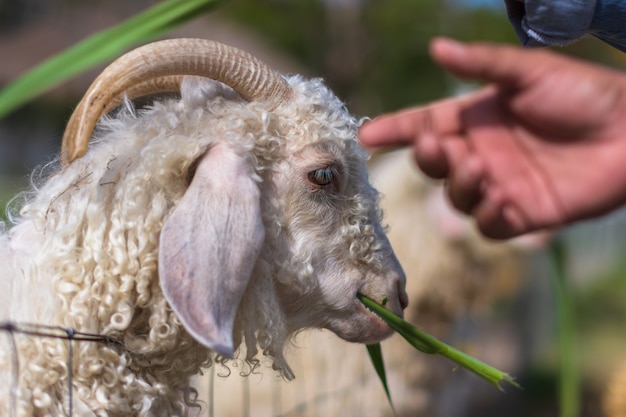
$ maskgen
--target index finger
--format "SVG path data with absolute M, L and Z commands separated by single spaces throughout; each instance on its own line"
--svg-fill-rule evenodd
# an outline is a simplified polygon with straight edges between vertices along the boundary
M 428 106 L 418 107 L 392 114 L 384 115 L 364 124 L 359 130 L 359 136 L 361 143 L 365 146 L 404 146 L 412 144 L 425 132 L 437 137 L 450 134 L 459 133 L 462 129 L 462 115 L 466 99 L 463 97 L 442 100 Z

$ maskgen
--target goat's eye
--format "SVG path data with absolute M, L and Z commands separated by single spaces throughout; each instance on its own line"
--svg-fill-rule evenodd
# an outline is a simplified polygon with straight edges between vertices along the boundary
M 333 180 L 335 174 L 334 170 L 330 167 L 321 168 L 313 170 L 308 173 L 308 178 L 310 182 L 318 186 L 326 186 L 330 184 Z

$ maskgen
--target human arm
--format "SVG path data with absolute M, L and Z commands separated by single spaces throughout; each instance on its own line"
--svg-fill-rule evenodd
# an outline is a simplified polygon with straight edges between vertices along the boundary
M 491 238 L 507 238 L 536 230 L 556 227 L 603 214 L 626 203 L 626 80 L 625 74 L 548 52 L 484 44 L 462 44 L 438 38 L 431 45 L 431 56 L 444 68 L 459 76 L 489 82 L 487 86 L 462 97 L 443 100 L 430 105 L 380 117 L 362 127 L 360 137 L 365 146 L 413 145 L 417 164 L 431 177 L 446 179 L 446 189 L 452 203 L 458 209 L 473 216 L 482 232 Z

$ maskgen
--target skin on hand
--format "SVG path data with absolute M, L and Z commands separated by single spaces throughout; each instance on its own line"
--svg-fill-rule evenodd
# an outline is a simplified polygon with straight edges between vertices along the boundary
M 441 100 L 426 106 L 382 116 L 364 125 L 359 132 L 362 143 L 369 147 L 395 145 L 412 146 L 417 164 L 428 176 L 445 180 L 446 191 L 452 204 L 458 209 L 474 217 L 479 228 L 488 237 L 502 239 L 541 229 L 548 229 L 606 213 L 626 203 L 626 74 L 545 51 L 487 44 L 464 44 L 440 38 L 431 43 L 431 56 L 443 68 L 460 77 L 487 82 L 486 86 L 462 97 Z

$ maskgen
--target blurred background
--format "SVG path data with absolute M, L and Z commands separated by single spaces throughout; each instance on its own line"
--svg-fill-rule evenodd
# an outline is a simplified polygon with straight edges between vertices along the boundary
M 560 232 L 500 243 L 483 240 L 468 221 L 448 208 L 439 188 L 416 172 L 405 152 L 397 151 L 371 157 L 372 180 L 385 196 L 383 202 L 392 242 L 408 274 L 411 303 L 406 318 L 419 327 L 516 377 L 524 390 L 506 387 L 504 393 L 442 358 L 417 353 L 396 337 L 383 344 L 391 393 L 398 416 L 626 416 L 626 362 L 624 326 L 626 319 L 626 237 L 623 211 Z M 357 117 L 368 117 L 460 93 L 474 87 L 441 71 L 430 60 L 426 50 L 431 37 L 443 35 L 459 39 L 518 44 L 500 0 L 229 0 L 212 12 L 195 18 L 164 37 L 200 37 L 221 41 L 247 50 L 283 72 L 323 78 Z M 205 404 L 202 415 L 233 416 L 377 416 L 393 415 L 363 346 L 350 345 L 320 331 L 301 334 L 290 354 L 297 380 L 289 383 L 276 379 L 268 369 L 242 379 L 240 369 L 214 370 L 197 380 L 199 393 Z M 158 2 L 154 0 L 24 0 L 16 1 L 0 0 L 0 88 L 53 54 Z M 13 195 L 29 186 L 28 173 L 56 156 L 64 127 L 71 111 L 102 66 L 58 86 L 0 120 L 0 219 L 6 217 L 5 208 Z M 566 286 L 575 321 L 571 350 L 573 359 L 568 366 L 576 395 L 565 399 L 560 395 L 562 363 L 558 342 L 559 326 L 550 249 L 556 241 L 564 248 Z M 626 55 L 590 37 L 558 51 L 623 70 L 626 66 Z

